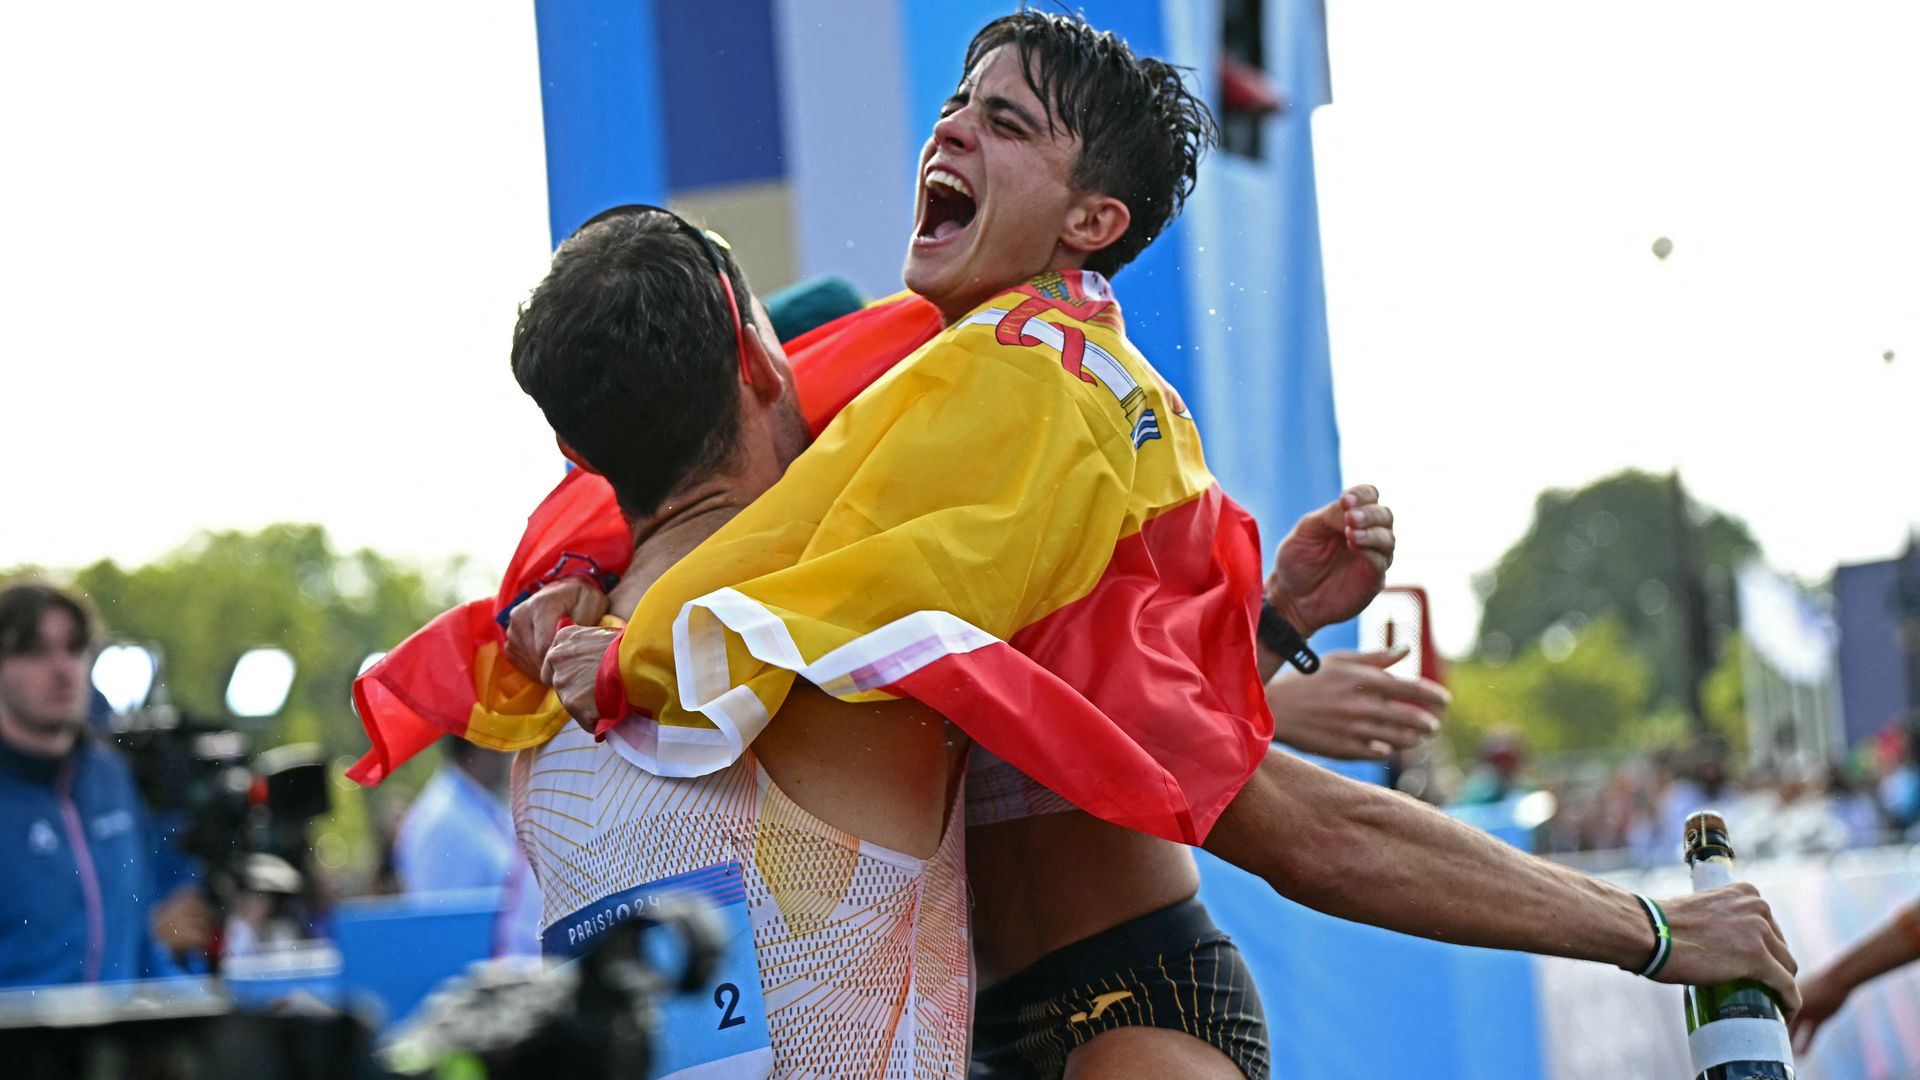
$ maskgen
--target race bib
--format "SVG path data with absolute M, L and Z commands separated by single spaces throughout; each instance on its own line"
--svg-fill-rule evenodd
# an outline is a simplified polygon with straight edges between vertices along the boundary
M 542 934 L 542 950 L 549 957 L 572 958 L 584 954 L 613 926 L 656 910 L 662 897 L 675 893 L 697 895 L 713 907 L 723 928 L 724 951 L 714 972 L 701 988 L 690 993 L 668 995 L 657 1001 L 662 1023 L 654 1041 L 654 1074 L 668 1080 L 730 1080 L 769 1077 L 774 1062 L 740 862 L 728 862 L 615 893 L 580 909 L 549 926 Z M 669 930 L 655 926 L 641 936 L 650 959 L 663 970 L 677 971 L 680 961 Z

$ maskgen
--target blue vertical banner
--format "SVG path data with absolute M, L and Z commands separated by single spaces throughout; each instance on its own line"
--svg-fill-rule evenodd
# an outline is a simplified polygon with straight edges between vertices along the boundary
M 669 188 L 674 192 L 779 179 L 784 171 L 783 118 L 778 95 L 780 61 L 772 21 L 772 0 L 703 0 L 699 3 L 669 2 L 657 5 L 653 12 L 660 87 L 666 105 L 662 125 L 667 155 L 665 166 Z
M 1281 201 L 1277 250 L 1281 261 L 1278 275 L 1279 348 L 1285 362 L 1280 365 L 1278 452 L 1288 464 L 1281 513 L 1289 520 L 1336 496 L 1342 487 L 1332 378 L 1311 119 L 1314 111 L 1332 100 L 1323 0 L 1282 0 L 1271 8 L 1278 16 L 1266 29 L 1268 54 L 1279 58 L 1274 73 L 1289 107 L 1269 125 L 1273 140 L 1272 163 Z
M 1323 10 L 1319 0 L 1269 0 L 1263 32 L 1268 74 L 1287 106 L 1265 121 L 1259 158 L 1218 152 L 1209 159 L 1189 206 L 1181 253 L 1189 266 L 1186 346 L 1195 375 L 1193 395 L 1211 465 L 1225 488 L 1254 512 L 1270 550 L 1300 516 L 1334 498 L 1343 489 L 1328 337 L 1311 130 L 1311 112 L 1331 99 Z M 1174 59 L 1195 68 L 1210 105 L 1219 110 L 1218 76 L 1223 32 L 1218 4 L 1168 5 Z M 1357 637 L 1353 626 L 1338 626 L 1316 635 L 1316 647 L 1351 647 Z
M 649 0 L 626 0 L 622 3 L 536 0 L 535 7 L 547 165 L 550 230 L 556 245 L 581 223 L 604 208 L 631 202 L 665 203 L 668 191 L 665 153 L 664 99 L 660 82 L 653 5 Z

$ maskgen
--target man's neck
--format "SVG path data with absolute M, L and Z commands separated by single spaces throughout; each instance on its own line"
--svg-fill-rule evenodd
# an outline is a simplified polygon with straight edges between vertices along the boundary
M 1073 260 L 1063 261 L 1056 259 L 1054 263 L 1036 270 L 1016 280 L 1007 281 L 981 292 L 975 291 L 969 294 L 973 299 L 954 298 L 950 301 L 929 296 L 924 298 L 933 303 L 940 314 L 943 329 L 951 328 L 993 298 L 1049 272 L 1064 273 L 1083 269 L 1083 260 Z
M 0 742 L 19 754 L 46 760 L 59 760 L 71 753 L 79 737 L 79 728 L 74 725 L 37 725 L 25 723 L 4 710 L 0 710 Z
M 629 521 L 635 541 L 634 554 L 617 592 L 637 597 L 661 575 L 750 504 L 755 498 L 726 477 L 674 492 L 653 514 Z
M 969 304 L 957 304 L 951 307 L 942 304 L 938 301 L 934 301 L 935 305 L 939 312 L 942 330 L 950 329 L 961 322 L 972 312 L 993 295 L 999 294 L 995 292 L 977 303 Z

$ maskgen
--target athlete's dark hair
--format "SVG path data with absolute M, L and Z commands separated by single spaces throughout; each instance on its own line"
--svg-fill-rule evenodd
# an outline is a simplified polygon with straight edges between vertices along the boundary
M 1077 190 L 1109 194 L 1128 205 L 1132 224 L 1119 240 L 1088 257 L 1086 268 L 1108 275 L 1116 273 L 1156 239 L 1178 213 L 1195 183 L 1200 159 L 1217 139 L 1217 128 L 1208 107 L 1186 88 L 1179 69 L 1158 59 L 1137 56 L 1113 33 L 1098 31 L 1079 16 L 1024 10 L 992 21 L 975 35 L 966 52 L 963 79 L 990 50 L 1011 44 L 1019 51 L 1028 84 L 1046 109 L 1048 122 L 1081 139 L 1080 157 L 1069 180 Z
M 35 582 L 13 584 L 0 592 L 0 660 L 35 651 L 47 643 L 41 641 L 41 624 L 48 610 L 59 609 L 69 613 L 75 624 L 72 640 L 62 644 L 75 651 L 87 649 L 92 641 L 93 619 L 83 604 L 66 593 L 47 585 Z
M 549 273 L 521 309 L 513 334 L 511 365 L 519 385 L 538 403 L 554 431 L 612 485 L 623 511 L 632 516 L 650 515 L 677 483 L 725 464 L 736 448 L 739 431 L 737 384 L 741 378 L 732 315 L 708 252 L 691 227 L 662 210 L 638 209 L 592 221 L 560 246 Z M 729 251 L 714 247 L 732 283 L 741 319 L 752 318 L 751 294 Z

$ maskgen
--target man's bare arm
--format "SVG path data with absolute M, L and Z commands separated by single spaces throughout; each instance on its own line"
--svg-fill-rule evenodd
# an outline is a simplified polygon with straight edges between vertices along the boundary
M 1794 1019 L 1792 1029 L 1795 1051 L 1803 1053 L 1810 1049 L 1815 1034 L 1846 1002 L 1851 993 L 1860 986 L 1896 968 L 1920 959 L 1920 901 L 1907 905 L 1803 983 L 1804 1007 Z
M 1210 852 L 1264 878 L 1280 894 L 1324 913 L 1434 940 L 1592 960 L 1636 970 L 1651 957 L 1655 940 L 1647 917 L 1635 897 L 1612 885 L 1514 848 L 1406 796 L 1342 777 L 1273 749 L 1257 772 L 1216 823 L 1204 845 Z M 1751 886 L 1743 884 L 1662 901 L 1675 944 L 1671 959 L 1657 977 L 1661 982 L 1711 984 L 1742 977 L 1759 979 L 1778 993 L 1790 1014 L 1800 1007 L 1793 962 L 1766 903 Z

